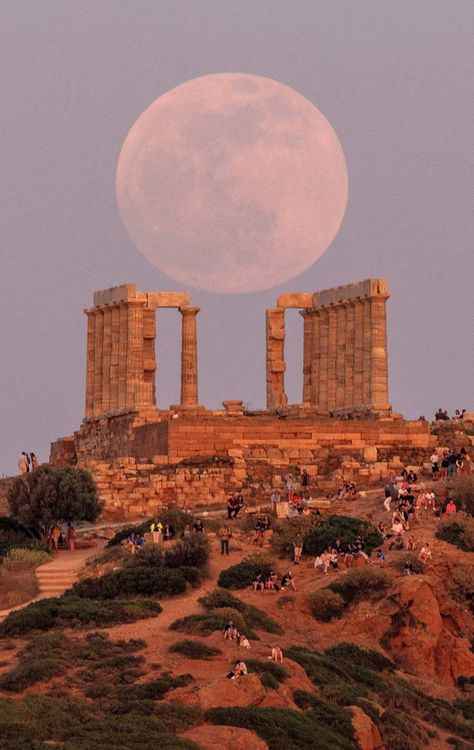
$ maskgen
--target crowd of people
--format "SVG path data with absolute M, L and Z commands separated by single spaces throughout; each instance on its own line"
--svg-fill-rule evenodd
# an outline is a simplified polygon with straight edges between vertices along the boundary
M 444 410 L 440 407 L 435 413 L 435 418 L 434 416 L 435 421 L 448 421 L 451 419 L 448 415 L 448 411 Z M 463 410 L 456 409 L 454 413 L 451 418 L 453 420 L 462 420 L 464 417 L 465 412 L 466 414 L 466 409 L 461 409 Z

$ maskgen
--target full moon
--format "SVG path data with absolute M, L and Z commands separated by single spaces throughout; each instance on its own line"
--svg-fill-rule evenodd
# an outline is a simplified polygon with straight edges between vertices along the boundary
M 123 222 L 134 245 L 155 267 L 182 284 L 214 292 L 229 293 L 253 292 L 277 286 L 305 271 L 325 252 L 340 228 L 347 202 L 348 180 L 345 158 L 337 135 L 323 114 L 307 99 L 287 86 L 268 78 L 244 74 L 215 74 L 196 78 L 180 85 L 159 97 L 143 112 L 130 129 L 119 155 L 116 178 L 117 199 Z

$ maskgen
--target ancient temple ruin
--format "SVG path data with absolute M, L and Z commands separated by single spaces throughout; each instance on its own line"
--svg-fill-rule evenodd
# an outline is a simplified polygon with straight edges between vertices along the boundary
M 388 379 L 386 301 L 389 297 L 387 279 L 369 279 L 364 281 L 315 293 L 291 293 L 278 296 L 277 307 L 267 310 L 266 318 L 267 350 L 267 409 L 287 406 L 284 379 L 286 366 L 284 359 L 285 333 L 285 308 L 299 308 L 304 321 L 303 392 L 303 405 L 314 408 L 321 414 L 343 415 L 352 412 L 387 414 L 391 408 L 388 398 Z
M 241 400 L 223 401 L 221 409 L 206 409 L 198 403 L 197 307 L 192 307 L 187 292 L 140 292 L 133 283 L 95 292 L 92 306 L 87 310 L 86 416 L 72 436 L 58 439 L 51 447 L 51 464 L 58 466 L 76 464 L 92 471 L 108 516 L 119 519 L 155 514 L 163 504 L 176 503 L 188 506 L 221 502 L 234 490 L 260 501 L 272 486 L 280 486 L 288 470 L 297 474 L 305 468 L 319 492 L 333 491 L 342 476 L 367 486 L 414 460 L 428 460 L 436 441 L 425 421 L 407 421 L 392 411 L 388 400 L 386 306 L 388 291 L 386 279 L 370 279 L 361 282 L 314 293 L 287 293 L 278 297 L 276 307 L 266 311 L 266 361 L 267 409 L 246 411 Z M 155 347 L 160 308 L 177 308 L 182 318 L 180 404 L 158 410 L 155 391 L 156 354 Z M 298 308 L 303 318 L 303 402 L 288 405 L 285 390 L 285 309 Z
M 369 279 L 361 282 L 313 293 L 287 293 L 277 298 L 277 306 L 266 312 L 266 361 L 267 409 L 273 410 L 286 407 L 288 402 L 285 390 L 285 309 L 299 308 L 304 321 L 303 396 L 301 406 L 322 414 L 343 415 L 351 412 L 388 414 L 391 408 L 388 399 L 387 333 L 385 304 L 388 298 L 387 279 Z M 174 408 L 198 409 L 197 338 L 196 319 L 199 308 L 191 307 L 188 292 L 138 292 L 134 283 L 95 292 L 93 307 L 85 309 L 88 320 L 87 333 L 86 413 L 88 418 L 125 411 L 136 410 L 142 414 L 156 409 L 155 377 L 156 367 L 155 341 L 157 330 L 156 312 L 161 308 L 177 308 L 182 318 L 181 365 L 181 403 Z
M 156 408 L 155 378 L 156 364 L 155 342 L 157 326 L 156 311 L 161 308 L 177 308 L 182 316 L 181 384 L 180 408 L 196 408 L 198 404 L 197 347 L 196 319 L 199 308 L 190 306 L 188 292 L 138 292 L 135 284 L 127 284 L 96 292 L 93 307 L 85 309 L 88 320 L 87 330 L 86 417 L 131 410 L 143 411 Z

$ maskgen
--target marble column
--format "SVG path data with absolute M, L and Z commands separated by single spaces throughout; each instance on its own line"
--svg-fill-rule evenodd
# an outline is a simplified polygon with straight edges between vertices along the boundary
M 390 405 L 388 399 L 388 368 L 387 345 L 386 302 L 387 296 L 372 296 L 371 303 L 372 331 L 371 368 L 370 398 L 372 407 L 376 410 L 383 410 L 390 409 Z
M 363 359 L 362 402 L 364 407 L 370 408 L 372 401 L 371 397 L 372 365 L 372 329 L 371 306 L 372 302 L 370 298 L 365 298 L 363 301 Z
M 181 366 L 181 394 L 180 405 L 183 407 L 196 407 L 198 404 L 198 380 L 197 357 L 197 335 L 196 316 L 200 309 L 196 307 L 180 308 L 180 312 L 182 316 L 182 343 Z
M 320 311 L 320 329 L 319 344 L 320 360 L 319 383 L 319 400 L 318 404 L 323 411 L 328 411 L 328 353 L 329 331 L 329 323 L 328 308 L 322 308 Z
M 308 309 L 299 312 L 303 319 L 303 384 L 302 399 L 303 403 L 310 403 L 311 397 L 311 372 L 312 350 L 312 336 L 313 332 L 312 319 L 312 311 Z
M 287 397 L 285 391 L 285 382 L 284 382 L 286 366 L 284 355 L 285 333 L 285 312 L 284 308 L 271 308 L 266 311 L 266 374 L 267 396 L 267 408 L 272 409 L 287 406 Z
M 328 338 L 327 371 L 327 388 L 328 410 L 333 410 L 336 406 L 336 363 L 337 341 L 337 315 L 336 308 L 330 304 L 327 311 L 328 317 Z
M 344 408 L 345 398 L 346 374 L 345 367 L 346 343 L 346 302 L 339 302 L 336 307 L 336 345 L 335 378 L 336 382 L 335 403 L 335 407 L 338 409 Z
M 117 407 L 119 410 L 124 409 L 127 405 L 127 360 L 128 338 L 128 310 L 126 301 L 119 302 L 119 326 L 118 349 L 118 380 Z
M 94 341 L 94 372 L 93 381 L 94 397 L 93 412 L 94 416 L 102 414 L 102 381 L 103 359 L 103 309 L 99 307 L 95 307 L 95 314 Z
M 319 382 L 320 370 L 320 310 L 310 310 L 311 330 L 311 351 L 310 374 L 310 404 L 319 407 L 319 394 L 320 386 Z
M 119 401 L 118 397 L 119 385 L 119 346 L 120 324 L 120 309 L 118 304 L 113 304 L 111 310 L 111 347 L 110 370 L 110 382 L 109 409 L 112 413 L 117 410 Z
M 103 350 L 102 367 L 102 413 L 108 413 L 110 409 L 111 367 L 112 335 L 112 311 L 110 305 L 105 305 L 102 311 L 103 319 L 103 342 L 102 346 Z
M 127 330 L 128 334 L 127 353 L 127 391 L 126 404 L 127 408 L 138 408 L 142 405 L 143 397 L 142 391 L 144 367 L 143 360 L 143 300 L 127 300 Z
M 364 301 L 360 298 L 354 300 L 354 363 L 353 394 L 352 405 L 360 408 L 363 404 L 363 383 L 364 375 L 363 371 L 364 363 L 363 351 L 364 345 Z
M 92 308 L 83 310 L 87 316 L 87 339 L 86 362 L 86 391 L 85 416 L 90 418 L 94 413 L 94 378 L 95 356 L 95 332 L 96 310 Z
M 355 305 L 353 300 L 349 300 L 346 304 L 345 358 L 344 366 L 345 370 L 344 407 L 348 408 L 352 408 L 354 404 L 354 381 L 355 359 Z

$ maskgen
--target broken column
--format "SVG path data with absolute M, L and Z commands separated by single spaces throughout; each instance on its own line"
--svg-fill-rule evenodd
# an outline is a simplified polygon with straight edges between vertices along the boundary
M 287 397 L 285 392 L 284 377 L 286 366 L 284 358 L 285 324 L 285 312 L 284 308 L 271 308 L 266 311 L 266 372 L 267 394 L 267 408 L 272 409 L 287 406 Z

